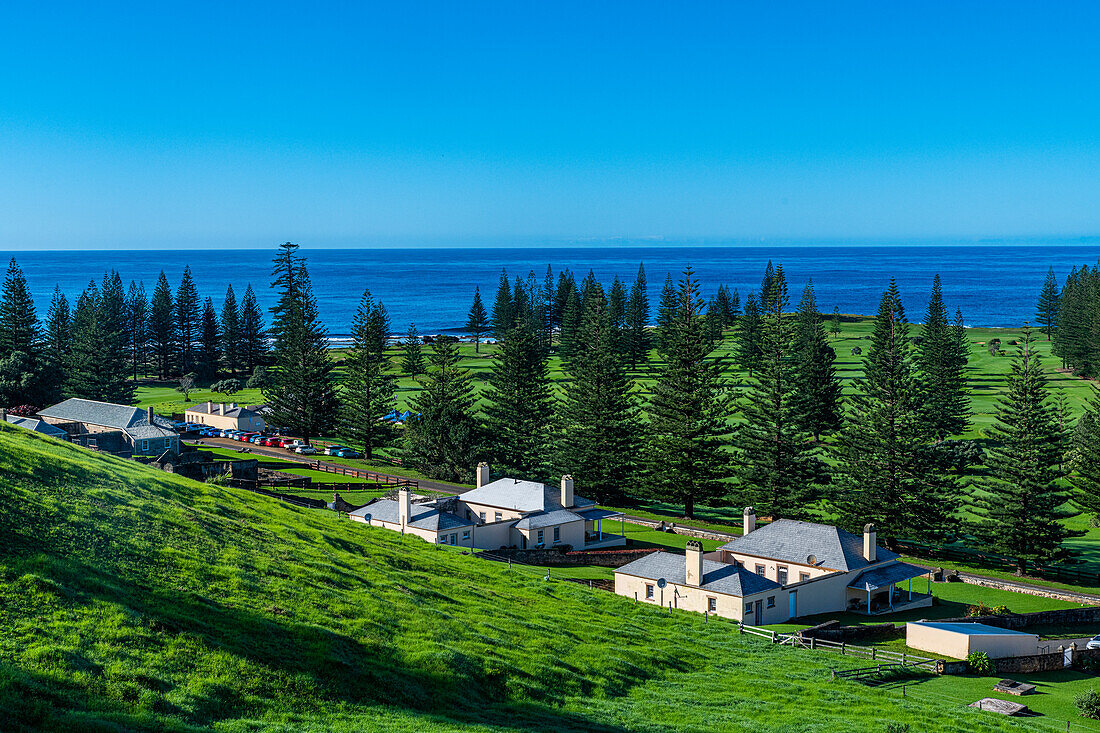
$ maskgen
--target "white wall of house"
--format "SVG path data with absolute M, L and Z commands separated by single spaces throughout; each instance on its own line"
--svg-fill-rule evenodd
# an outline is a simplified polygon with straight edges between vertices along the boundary
M 761 615 L 760 624 L 783 623 L 789 619 L 789 593 L 783 588 L 743 597 L 713 592 L 701 587 L 672 583 L 668 583 L 663 590 L 663 603 L 666 609 L 671 602 L 674 608 L 701 613 L 706 612 L 752 625 L 756 624 L 755 603 L 760 602 Z M 615 572 L 615 592 L 620 595 L 654 605 L 662 604 L 662 591 L 657 587 L 656 580 Z
M 524 515 L 519 511 L 479 504 L 468 503 L 459 498 L 457 513 L 461 516 L 467 516 L 464 512 L 469 511 L 469 517 L 471 521 L 489 523 L 510 520 L 518 520 Z M 484 519 L 480 519 L 483 514 Z
M 185 410 L 185 421 L 209 426 L 220 429 L 238 430 L 250 432 L 261 432 L 265 426 L 265 421 L 256 414 L 247 414 L 239 418 L 231 416 L 207 413 L 198 411 Z

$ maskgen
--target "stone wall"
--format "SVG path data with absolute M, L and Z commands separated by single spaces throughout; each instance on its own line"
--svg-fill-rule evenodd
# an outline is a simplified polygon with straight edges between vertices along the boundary
M 573 551 L 569 545 L 558 546 L 558 547 L 542 549 L 506 549 L 492 550 L 481 552 L 490 559 L 513 560 L 522 564 L 557 567 L 588 565 L 617 568 L 658 550 L 654 548 L 621 550 L 605 550 Z
M 716 532 L 690 527 L 680 526 L 674 522 L 660 521 L 638 518 L 629 518 L 627 522 L 677 534 L 722 542 L 728 542 L 736 538 L 735 527 L 731 526 L 729 533 Z
M 842 626 L 839 621 L 833 620 L 798 632 L 799 636 L 806 638 L 814 638 L 841 643 L 859 643 L 889 640 L 899 638 L 904 634 L 904 626 L 896 626 L 891 623 L 874 624 L 851 626 Z
M 1042 597 L 1046 597 L 1078 603 L 1084 602 L 1081 595 L 1055 588 L 1028 585 L 1024 587 L 1015 584 L 1003 582 L 995 579 L 965 574 L 956 574 L 958 580 L 970 584 Z
M 1084 625 L 1100 623 L 1100 606 L 1089 606 L 1080 608 L 1042 611 L 1023 614 L 1011 614 L 974 617 L 963 617 L 940 619 L 935 620 L 944 623 L 961 622 L 974 622 L 1014 630 L 1025 629 L 1034 625 L 1057 624 L 1080 624 Z

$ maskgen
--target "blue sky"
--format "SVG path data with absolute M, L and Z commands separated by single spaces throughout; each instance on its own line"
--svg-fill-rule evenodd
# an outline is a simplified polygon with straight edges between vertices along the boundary
M 265 247 L 288 238 L 314 247 L 624 241 L 902 241 L 1069 237 L 1100 234 L 1100 55 L 1096 54 L 1100 9 L 1095 3 L 525 3 L 103 3 L 6 5 L 0 55 L 0 250 L 83 247 Z

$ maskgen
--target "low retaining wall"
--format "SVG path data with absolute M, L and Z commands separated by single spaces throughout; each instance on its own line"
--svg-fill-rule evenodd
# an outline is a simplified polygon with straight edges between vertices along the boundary
M 738 536 L 733 533 L 733 528 L 727 533 L 714 532 L 691 527 L 680 526 L 673 522 L 652 520 L 634 517 L 629 517 L 628 513 L 626 522 L 677 534 L 699 538 L 718 541 L 725 543 L 734 539 Z
M 1033 625 L 1054 624 L 1080 624 L 1084 625 L 1100 623 L 1100 605 L 1080 608 L 1042 611 L 1022 614 L 1010 614 L 973 617 L 963 617 L 940 619 L 935 620 L 940 623 L 973 622 L 1013 630 L 1025 629 Z
M 798 635 L 804 638 L 814 638 L 841 643 L 853 643 L 890 640 L 898 638 L 904 635 L 905 626 L 896 626 L 891 623 L 874 624 L 854 626 L 842 626 L 839 621 L 833 620 L 822 624 L 798 631 Z
M 958 575 L 958 579 L 965 583 L 1003 590 L 1079 603 L 1084 602 L 1081 595 L 1059 589 L 1034 586 L 1023 587 L 1009 583 L 1002 582 L 995 579 L 971 575 L 963 573 Z
M 593 565 L 616 568 L 656 551 L 656 548 L 617 550 L 605 550 L 573 551 L 569 545 L 554 548 L 540 549 L 510 549 L 488 550 L 478 554 L 485 554 L 492 559 L 503 560 L 512 560 L 524 564 L 554 567 L 563 567 L 583 565 Z

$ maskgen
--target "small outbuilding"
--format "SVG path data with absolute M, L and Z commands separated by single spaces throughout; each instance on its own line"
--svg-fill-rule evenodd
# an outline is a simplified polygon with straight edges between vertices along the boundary
M 1037 653 L 1039 637 L 1035 634 L 1010 630 L 980 623 L 962 622 L 942 622 L 923 621 L 906 623 L 906 645 L 912 648 L 962 660 L 974 652 L 984 652 L 991 658 L 998 658 L 1033 655 Z

